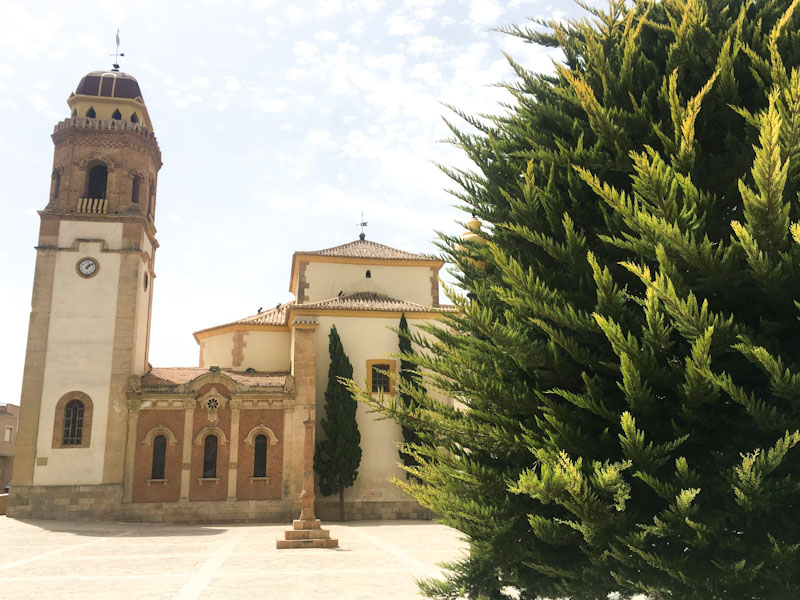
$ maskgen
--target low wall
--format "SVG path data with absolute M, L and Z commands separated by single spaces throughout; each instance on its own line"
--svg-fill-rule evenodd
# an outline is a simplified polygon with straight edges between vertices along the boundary
M 87 521 L 114 521 L 175 523 L 290 522 L 300 514 L 300 502 L 287 500 L 249 501 L 187 501 L 156 503 L 122 503 L 122 485 L 88 485 L 84 486 L 13 486 L 8 497 L 8 517 L 22 519 L 45 519 Z M 430 512 L 412 500 L 384 502 L 345 502 L 346 520 L 431 519 Z M 316 502 L 316 516 L 324 521 L 339 521 L 339 502 Z
M 0 515 L 4 515 L 7 513 L 8 499 L 8 495 L 6 494 L 0 494 Z

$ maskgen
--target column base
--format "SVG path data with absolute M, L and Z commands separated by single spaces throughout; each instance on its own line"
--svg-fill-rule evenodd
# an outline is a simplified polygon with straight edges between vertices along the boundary
M 285 539 L 276 541 L 276 549 L 321 548 L 338 548 L 338 540 L 330 538 L 330 532 L 322 527 L 319 519 L 309 520 L 302 520 L 298 519 L 293 521 L 293 529 L 285 531 Z

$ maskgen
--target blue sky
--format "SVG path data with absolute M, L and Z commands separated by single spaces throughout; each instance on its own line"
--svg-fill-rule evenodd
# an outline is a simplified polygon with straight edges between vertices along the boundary
M 495 27 L 524 22 L 530 17 L 563 18 L 581 14 L 573 3 L 530 0 L 335 0 L 286 3 L 272 0 L 182 2 L 109 0 L 101 2 L 0 2 L 0 186 L 5 217 L 0 224 L 0 263 L 5 273 L 0 288 L 4 335 L 0 359 L 11 376 L 11 392 L 3 401 L 19 402 L 40 209 L 46 204 L 52 165 L 51 135 L 54 124 L 68 116 L 66 99 L 85 72 L 110 67 L 116 29 L 120 27 L 122 69 L 138 78 L 164 158 L 158 188 L 156 276 L 150 358 L 153 366 L 195 366 L 198 354 L 192 331 L 240 318 L 288 299 L 289 269 L 293 251 L 325 248 L 357 239 L 361 210 L 369 223 L 367 238 L 412 252 L 433 253 L 434 230 L 459 233 L 464 216 L 446 190 L 450 182 L 432 163 L 468 167 L 460 151 L 441 141 L 449 135 L 442 120 L 448 103 L 471 113 L 498 113 L 507 94 L 493 84 L 513 78 L 503 52 L 534 71 L 551 71 L 554 54 L 491 30 Z

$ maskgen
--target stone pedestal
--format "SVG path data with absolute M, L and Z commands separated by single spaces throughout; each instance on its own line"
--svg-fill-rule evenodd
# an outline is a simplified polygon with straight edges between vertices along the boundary
M 314 479 L 313 464 L 314 442 L 314 419 L 309 418 L 305 422 L 303 490 L 300 495 L 301 501 L 301 511 L 300 518 L 293 521 L 293 529 L 285 531 L 284 539 L 276 541 L 276 549 L 317 548 L 338 548 L 338 540 L 330 538 L 329 530 L 322 529 L 320 520 L 315 517 L 314 510 Z

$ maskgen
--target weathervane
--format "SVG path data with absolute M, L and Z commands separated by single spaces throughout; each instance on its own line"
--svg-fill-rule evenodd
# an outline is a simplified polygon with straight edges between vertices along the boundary
M 119 27 L 116 34 L 116 50 L 114 54 L 108 54 L 115 57 L 115 61 L 112 66 L 113 66 L 113 71 L 119 71 L 120 67 L 118 63 L 119 57 L 124 57 L 125 54 L 119 52 L 120 41 L 119 32 Z
M 361 232 L 359 235 L 359 239 L 364 241 L 365 237 L 364 228 L 369 225 L 368 224 L 364 219 L 364 213 L 362 209 L 361 218 L 361 222 L 357 225 L 361 227 Z

